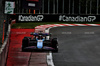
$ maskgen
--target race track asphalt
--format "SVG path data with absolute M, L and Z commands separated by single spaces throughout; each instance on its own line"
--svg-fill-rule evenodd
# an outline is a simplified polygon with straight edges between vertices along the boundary
M 53 58 L 55 66 L 100 66 L 100 27 L 84 26 L 78 27 L 80 26 L 73 26 L 69 27 L 59 27 L 51 29 L 50 28 L 50 33 L 52 33 L 52 37 L 56 37 L 58 38 L 59 48 L 59 52 L 57 53 L 53 53 Z

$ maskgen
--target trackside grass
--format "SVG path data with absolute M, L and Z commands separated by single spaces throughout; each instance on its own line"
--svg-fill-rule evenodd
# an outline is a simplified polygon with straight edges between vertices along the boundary
M 39 25 L 52 24 L 100 24 L 100 22 L 79 22 L 81 23 L 76 22 L 72 23 L 74 22 L 35 22 L 31 23 L 33 22 L 30 22 L 26 23 L 17 23 L 12 25 L 12 28 L 24 28 L 22 29 L 26 28 L 30 29 L 28 28 L 34 28 Z
M 38 22 L 38 23 L 37 22 L 32 23 L 31 21 L 30 23 L 17 23 L 12 25 L 12 28 L 35 28 L 36 26 L 38 26 L 38 25 L 45 25 L 45 24 L 63 24 L 61 22 Z M 63 23 L 64 24 L 64 23 Z

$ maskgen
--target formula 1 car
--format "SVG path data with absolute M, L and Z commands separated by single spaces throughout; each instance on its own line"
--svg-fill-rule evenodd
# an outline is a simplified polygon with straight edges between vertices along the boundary
M 49 50 L 54 52 L 58 52 L 58 43 L 57 38 L 51 38 L 51 34 L 47 33 L 42 33 L 41 31 L 38 33 L 33 33 L 29 34 L 33 36 L 31 37 L 24 37 L 22 41 L 22 51 L 33 50 L 47 50 L 48 51 Z

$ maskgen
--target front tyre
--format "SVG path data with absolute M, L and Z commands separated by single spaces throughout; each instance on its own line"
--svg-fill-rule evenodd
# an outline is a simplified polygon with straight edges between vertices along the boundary
M 25 51 L 25 47 L 28 47 L 29 39 L 30 38 L 24 37 L 24 39 L 22 41 L 22 51 Z
M 52 46 L 55 50 L 52 51 L 54 52 L 58 52 L 58 43 L 57 38 L 53 38 L 55 39 L 52 39 Z

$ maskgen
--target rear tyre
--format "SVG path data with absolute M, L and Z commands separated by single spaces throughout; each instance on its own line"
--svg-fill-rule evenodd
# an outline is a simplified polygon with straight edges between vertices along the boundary
M 57 38 L 53 38 L 55 39 L 52 39 L 52 46 L 55 50 L 52 51 L 54 52 L 58 52 L 58 45 Z
M 29 39 L 30 38 L 24 37 L 24 39 L 22 41 L 22 51 L 25 51 L 25 47 L 28 47 Z

